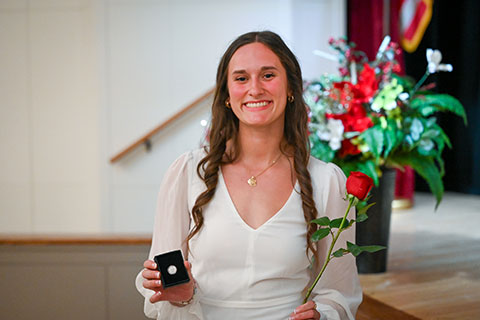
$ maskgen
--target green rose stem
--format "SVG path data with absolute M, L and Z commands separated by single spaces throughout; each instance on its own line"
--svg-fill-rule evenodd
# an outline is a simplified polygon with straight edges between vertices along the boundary
M 332 257 L 331 253 L 338 238 L 341 233 L 344 229 L 343 228 L 346 218 L 356 198 L 350 194 L 348 195 L 349 199 L 349 203 L 345 214 L 342 220 L 338 230 L 336 234 L 334 236 L 331 244 L 328 251 L 327 258 L 324 263 L 320 272 L 311 286 L 308 290 L 305 297 L 303 301 L 303 304 L 305 304 L 310 296 L 314 288 L 320 279 Z

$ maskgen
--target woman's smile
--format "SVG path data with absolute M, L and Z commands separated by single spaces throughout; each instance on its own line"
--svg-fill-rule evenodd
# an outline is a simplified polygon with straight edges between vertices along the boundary
M 243 104 L 244 107 L 246 108 L 250 111 L 261 111 L 266 109 L 270 107 L 272 101 L 268 100 L 262 100 L 260 101 L 250 101 Z

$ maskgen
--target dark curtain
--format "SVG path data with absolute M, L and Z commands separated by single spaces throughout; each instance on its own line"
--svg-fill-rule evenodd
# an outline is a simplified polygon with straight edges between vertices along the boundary
M 461 101 L 466 110 L 468 121 L 468 126 L 464 125 L 461 119 L 451 114 L 440 114 L 438 118 L 441 126 L 449 137 L 452 143 L 452 149 L 446 148 L 443 155 L 446 173 L 444 179 L 445 190 L 467 193 L 480 194 L 480 69 L 479 61 L 480 51 L 480 1 L 473 0 L 442 1 L 438 0 L 433 3 L 432 19 L 417 50 L 411 54 L 403 52 L 406 73 L 418 80 L 424 74 L 427 63 L 425 53 L 427 48 L 439 49 L 443 55 L 443 62 L 453 64 L 453 73 L 440 73 L 431 75 L 427 83 L 432 82 L 436 83 L 436 91 L 443 93 L 448 93 Z M 377 50 L 383 36 L 383 0 L 348 0 L 348 36 L 350 40 L 356 42 L 358 47 L 363 50 L 372 58 Z M 398 14 L 399 0 L 389 0 L 391 18 L 389 23 L 391 36 L 394 41 L 398 41 Z M 429 191 L 428 187 L 422 178 L 417 177 L 415 183 L 416 190 Z
M 477 0 L 437 1 L 433 5 L 432 19 L 417 50 L 411 54 L 404 53 L 406 72 L 418 80 L 424 74 L 426 62 L 425 53 L 427 48 L 439 49 L 443 56 L 442 62 L 453 64 L 453 71 L 449 73 L 440 73 L 432 75 L 427 82 L 436 82 L 438 92 L 447 93 L 452 95 L 461 101 L 466 110 L 468 122 L 466 127 L 461 119 L 450 114 L 439 114 L 439 121 L 452 143 L 452 149 L 445 148 L 444 155 L 446 173 L 444 177 L 445 189 L 464 193 L 480 194 L 480 66 L 479 62 L 480 50 L 480 2 Z M 417 190 L 429 190 L 422 180 L 417 178 Z

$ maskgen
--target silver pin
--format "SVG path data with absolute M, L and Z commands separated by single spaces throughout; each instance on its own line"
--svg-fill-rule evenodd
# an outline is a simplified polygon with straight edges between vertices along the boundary
M 177 270 L 177 267 L 173 265 L 171 265 L 167 268 L 167 272 L 171 275 L 172 275 L 176 274 Z

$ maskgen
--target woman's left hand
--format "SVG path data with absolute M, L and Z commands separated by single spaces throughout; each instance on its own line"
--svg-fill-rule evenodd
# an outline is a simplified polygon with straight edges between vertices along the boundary
M 316 303 L 313 301 L 308 301 L 308 302 L 296 308 L 292 313 L 289 318 L 289 320 L 306 319 L 311 320 L 311 319 L 315 320 L 319 320 L 320 318 L 320 314 L 316 309 Z

